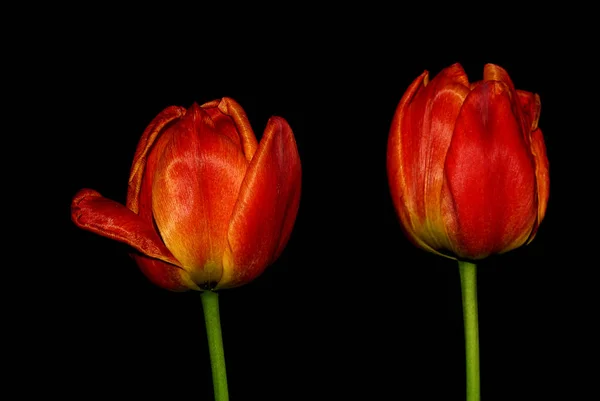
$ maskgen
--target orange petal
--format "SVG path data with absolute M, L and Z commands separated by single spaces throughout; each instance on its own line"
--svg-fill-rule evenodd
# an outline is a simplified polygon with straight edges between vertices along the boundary
M 463 258 L 479 259 L 494 253 L 502 253 L 522 245 L 529 235 L 536 218 L 535 201 L 535 175 L 533 159 L 522 132 L 522 128 L 507 85 L 499 81 L 485 81 L 476 85 L 465 101 L 457 120 L 455 130 L 446 160 L 446 171 L 448 187 L 454 203 L 457 221 L 456 231 L 450 233 L 455 247 L 454 252 Z
M 268 122 L 261 141 L 243 182 L 238 200 L 234 210 L 228 232 L 229 244 L 232 250 L 224 256 L 224 274 L 218 288 L 235 287 L 249 282 L 262 273 L 267 266 L 276 260 L 286 245 L 291 234 L 298 211 L 301 188 L 301 164 L 294 136 L 292 131 L 286 120 L 280 117 L 271 117 Z
M 144 172 L 144 168 L 146 164 L 146 157 L 158 135 L 164 128 L 169 123 L 185 114 L 185 108 L 175 106 L 171 106 L 166 108 L 157 115 L 146 128 L 138 142 L 130 173 L 126 206 L 135 213 L 138 213 L 138 209 L 139 193 L 141 189 L 142 179 Z
M 390 133 L 388 148 L 388 173 L 392 195 L 405 229 L 416 245 L 436 254 L 439 249 L 451 249 L 445 230 L 444 217 L 442 211 L 442 189 L 444 181 L 444 163 L 454 128 L 455 121 L 463 102 L 469 91 L 468 80 L 460 64 L 455 64 L 440 72 L 430 83 L 426 84 L 426 74 L 421 75 L 408 90 L 397 109 Z
M 241 150 L 229 137 L 218 130 L 206 111 L 194 104 L 188 110 L 185 116 L 175 124 L 168 128 L 164 135 L 169 138 L 158 161 L 152 191 L 152 207 L 156 223 L 163 239 L 170 251 L 174 254 L 191 276 L 194 281 L 200 285 L 219 282 L 222 272 L 222 255 L 227 245 L 226 240 L 227 230 L 231 215 L 248 165 Z
M 240 146 L 249 164 L 253 157 L 258 145 L 256 138 L 246 114 L 242 108 L 235 100 L 225 97 L 220 100 L 216 100 L 206 103 L 201 106 L 209 115 L 215 124 L 215 129 L 222 134 L 226 135 L 239 146 Z
M 163 243 L 151 224 L 141 218 L 123 205 L 103 197 L 96 191 L 89 189 L 82 189 L 74 196 L 71 206 L 71 212 L 72 220 L 78 227 L 127 244 L 149 257 L 158 259 L 177 266 L 181 266 Z

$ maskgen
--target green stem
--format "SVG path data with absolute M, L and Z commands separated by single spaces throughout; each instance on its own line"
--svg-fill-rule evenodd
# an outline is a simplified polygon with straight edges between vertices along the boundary
M 213 381 L 213 388 L 215 401 L 229 401 L 226 371 L 220 319 L 218 299 L 218 293 L 206 290 L 201 293 L 201 297 L 205 320 Z
M 480 401 L 480 377 L 479 354 L 478 316 L 477 299 L 476 264 L 462 261 L 458 261 L 460 274 L 463 309 L 464 326 L 466 361 L 466 401 Z

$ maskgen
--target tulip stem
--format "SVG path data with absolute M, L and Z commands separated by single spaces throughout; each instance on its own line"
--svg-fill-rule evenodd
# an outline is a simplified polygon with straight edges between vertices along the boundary
M 465 261 L 458 261 L 460 274 L 463 309 L 464 329 L 466 360 L 466 401 L 480 401 L 480 387 L 479 344 L 478 321 L 477 292 L 476 265 Z
M 220 319 L 218 299 L 218 293 L 213 291 L 206 290 L 201 293 L 201 297 L 204 314 L 210 357 L 213 382 L 213 388 L 215 401 L 229 401 L 226 371 Z

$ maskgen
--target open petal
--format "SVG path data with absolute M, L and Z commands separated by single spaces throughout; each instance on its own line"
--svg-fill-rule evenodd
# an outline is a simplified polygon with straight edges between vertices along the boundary
M 78 227 L 129 245 L 143 254 L 164 261 L 173 265 L 180 266 L 178 261 L 165 246 L 152 225 L 124 206 L 116 202 L 106 198 L 96 191 L 89 189 L 81 189 L 72 200 L 71 209 L 72 220 Z
M 224 274 L 218 288 L 235 287 L 249 282 L 262 273 L 267 266 L 276 260 L 284 248 L 291 234 L 298 211 L 301 188 L 301 164 L 293 132 L 285 119 L 276 116 L 269 119 L 261 141 L 243 182 L 228 231 L 228 237 L 231 252 L 226 253 L 224 257 Z
M 220 280 L 222 272 L 222 257 L 224 250 L 228 247 L 226 237 L 230 219 L 247 167 L 247 162 L 241 149 L 233 142 L 229 136 L 220 132 L 207 112 L 195 104 L 188 109 L 185 116 L 163 134 L 169 140 L 164 146 L 157 164 L 152 191 L 152 208 L 155 220 L 162 238 L 169 249 L 198 284 L 216 283 Z
M 455 130 L 446 160 L 446 171 L 448 187 L 454 202 L 457 220 L 457 230 L 452 235 L 456 255 L 478 260 L 493 253 L 502 253 L 522 245 L 528 237 L 537 215 L 535 200 L 535 175 L 533 158 L 524 137 L 519 117 L 515 112 L 513 99 L 506 84 L 499 81 L 485 81 L 476 85 L 466 99 L 457 120 Z

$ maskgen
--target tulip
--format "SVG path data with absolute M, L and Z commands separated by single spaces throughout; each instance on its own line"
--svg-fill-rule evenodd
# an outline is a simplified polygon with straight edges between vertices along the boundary
M 549 193 L 549 166 L 542 132 L 538 125 L 540 113 L 540 100 L 538 94 L 516 89 L 505 69 L 493 64 L 484 65 L 483 80 L 471 84 L 459 63 L 444 69 L 430 81 L 427 70 L 414 80 L 402 97 L 395 112 L 389 134 L 387 153 L 387 172 L 393 203 L 407 237 L 417 246 L 427 251 L 452 258 L 466 260 L 479 260 L 493 254 L 501 254 L 532 241 L 545 214 Z
M 237 287 L 252 281 L 280 256 L 289 239 L 298 212 L 301 188 L 301 165 L 293 132 L 285 119 L 277 116 L 270 117 L 259 144 L 242 106 L 229 97 L 200 105 L 194 104 L 188 109 L 176 106 L 167 107 L 155 117 L 145 130 L 137 146 L 130 174 L 126 205 L 107 199 L 95 190 L 82 189 L 73 198 L 71 208 L 72 220 L 78 227 L 127 244 L 132 247 L 132 256 L 143 273 L 156 285 L 172 291 L 213 290 Z
M 516 89 L 506 71 L 495 64 L 485 64 L 483 80 L 471 84 L 459 63 L 440 71 L 430 83 L 427 70 L 412 82 L 397 106 L 389 132 L 387 154 L 387 172 L 393 202 L 406 236 L 417 246 L 427 251 L 457 260 L 459 267 L 463 308 L 466 364 L 466 401 L 480 401 L 479 337 L 477 295 L 476 262 L 491 255 L 507 252 L 533 240 L 545 213 L 549 195 L 549 168 L 543 136 L 538 124 L 540 113 L 540 100 L 537 94 Z

